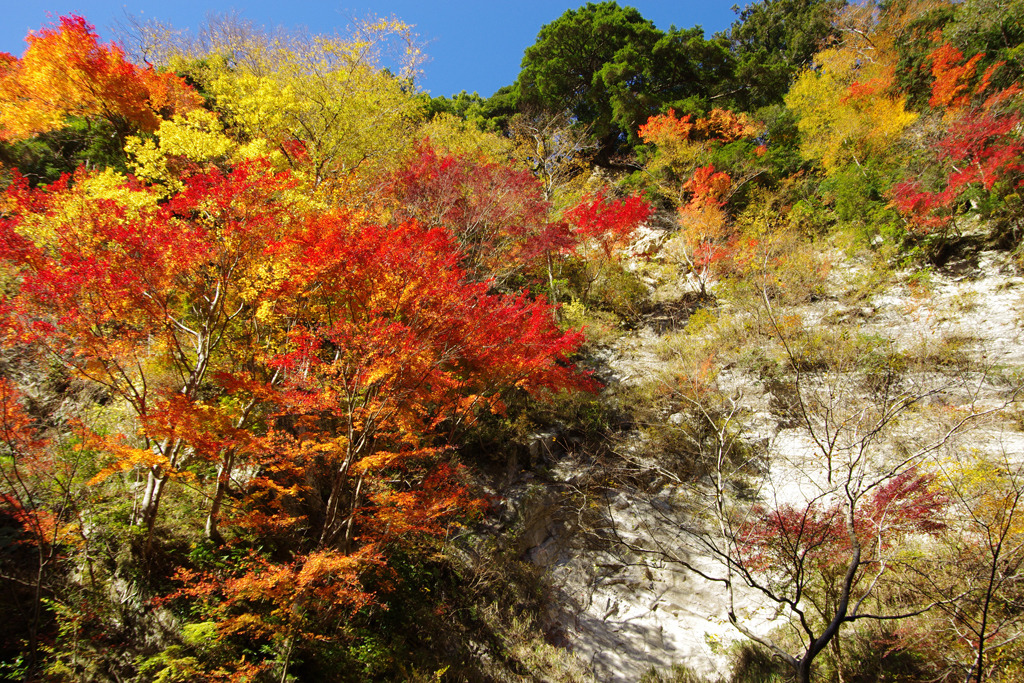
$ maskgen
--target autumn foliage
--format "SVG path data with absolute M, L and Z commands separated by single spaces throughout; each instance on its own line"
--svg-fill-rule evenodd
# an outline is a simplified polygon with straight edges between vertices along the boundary
M 549 219 L 550 205 L 544 198 L 539 181 L 527 172 L 468 154 L 441 154 L 427 141 L 423 141 L 416 148 L 403 166 L 396 171 L 391 185 L 395 217 L 401 220 L 416 220 L 428 227 L 442 227 L 450 231 L 460 246 L 463 254 L 462 266 L 479 280 L 494 279 L 499 285 L 514 276 L 540 263 L 546 255 L 569 247 L 570 237 L 565 225 Z
M 911 468 L 888 481 L 852 510 L 843 504 L 825 505 L 811 504 L 802 508 L 784 505 L 771 509 L 759 509 L 756 523 L 747 523 L 738 534 L 741 552 L 750 567 L 762 572 L 778 571 L 778 580 L 789 590 L 808 590 L 801 584 L 812 576 L 837 581 L 847 569 L 852 548 L 856 546 L 861 557 L 858 569 L 866 576 L 879 563 L 886 561 L 907 534 L 935 534 L 944 528 L 943 512 L 950 499 L 943 492 L 933 486 L 934 478 Z
M 11 637 L 0 627 L 0 675 L 27 680 L 343 680 L 575 678 L 514 638 L 561 641 L 564 634 L 527 618 L 545 592 L 518 539 L 507 540 L 517 504 L 554 491 L 583 523 L 605 513 L 590 504 L 622 475 L 634 491 L 673 482 L 664 507 L 685 511 L 685 522 L 644 551 L 775 603 L 788 626 L 765 635 L 732 609 L 727 618 L 806 681 L 819 674 L 854 681 L 847 641 L 875 636 L 867 627 L 923 616 L 920 549 L 942 551 L 990 578 L 931 608 L 967 635 L 955 652 L 974 650 L 976 680 L 1020 639 L 1017 573 L 982 533 L 997 527 L 1016 540 L 1018 480 L 1003 472 L 976 481 L 925 472 L 960 444 L 954 435 L 1005 388 L 980 371 L 971 407 L 954 409 L 923 383 L 948 380 L 946 351 L 924 359 L 887 345 L 884 324 L 830 336 L 849 316 L 869 318 L 892 270 L 949 247 L 968 229 L 1020 252 L 1024 171 L 1018 27 L 1019 3 L 918 1 L 859 4 L 818 0 L 752 4 L 730 31 L 706 40 L 698 28 L 672 31 L 650 46 L 646 19 L 595 79 L 571 73 L 575 96 L 600 108 L 625 92 L 634 111 L 624 118 L 525 95 L 527 82 L 494 94 L 432 98 L 417 88 L 422 55 L 411 26 L 394 17 L 357 22 L 348 36 L 261 31 L 237 16 L 215 17 L 196 35 L 150 24 L 133 27 L 147 62 L 139 65 L 80 16 L 67 16 L 28 36 L 22 56 L 0 53 L 0 541 L 1 611 L 17 612 Z M 637 329 L 667 372 L 619 372 Z M 779 450 L 798 442 L 790 463 L 811 489 L 776 482 Z M 721 564 L 718 574 L 674 549 L 676 530 Z M 590 469 L 562 487 L 561 445 Z M 852 277 L 826 278 L 847 251 L 866 256 Z M 831 312 L 805 329 L 801 307 L 827 297 Z M 694 360 L 694 392 L 674 392 L 683 364 Z M 820 9 L 823 26 L 805 31 L 791 20 Z M 604 399 L 587 366 L 619 383 Z M 544 83 L 562 57 L 523 72 Z M 886 654 L 918 647 L 886 632 Z M 596 3 L 565 18 L 615 10 L 614 3 Z M 916 451 L 941 420 L 946 436 Z M 1005 621 L 1008 640 L 988 626 L 990 613 Z
M 948 43 L 943 43 L 930 54 L 931 70 L 934 80 L 929 105 L 936 107 L 957 108 L 967 105 L 969 97 L 970 81 L 974 76 L 978 63 L 985 55 L 977 54 L 965 61 L 961 51 Z
M 140 68 L 126 61 L 124 51 L 115 44 L 101 44 L 93 26 L 80 16 L 61 17 L 59 25 L 28 35 L 29 46 L 20 60 L 8 55 L 0 55 L 0 139 L 20 139 L 62 127 L 68 117 L 106 120 L 122 135 L 134 130 L 154 131 L 164 117 L 198 108 L 203 100 L 175 74 L 158 72 L 152 67 Z
M 618 200 L 613 199 L 602 194 L 594 196 L 587 195 L 577 204 L 565 212 L 565 217 L 572 226 L 573 250 L 584 248 L 589 244 L 597 245 L 606 258 L 611 258 L 614 250 L 626 245 L 637 228 L 649 218 L 653 210 L 651 205 L 638 196 L 631 196 Z
M 559 330 L 546 300 L 494 284 L 571 248 L 573 237 L 566 223 L 554 220 L 533 176 L 483 159 L 439 155 L 424 142 L 402 168 L 377 180 L 390 191 L 354 198 L 349 205 L 312 201 L 304 143 L 284 146 L 288 159 L 239 153 L 213 117 L 163 119 L 199 106 L 201 98 L 176 77 L 133 66 L 116 45 L 101 45 L 88 23 L 75 16 L 33 36 L 23 59 L 3 59 L 3 134 L 10 140 L 52 130 L 71 117 L 108 121 L 119 133 L 161 131 L 161 148 L 134 143 L 157 172 L 154 183 L 83 169 L 39 188 L 17 175 L 0 199 L 0 250 L 4 287 L 0 311 L 6 349 L 34 362 L 54 363 L 74 386 L 88 387 L 116 406 L 119 426 L 111 430 L 81 423 L 76 437 L 95 462 L 84 484 L 100 489 L 135 481 L 127 523 L 138 532 L 137 556 L 143 563 L 159 551 L 166 507 L 180 505 L 191 490 L 205 492 L 193 533 L 249 558 L 225 570 L 187 564 L 178 568 L 179 589 L 163 597 L 167 604 L 189 601 L 224 639 L 261 643 L 282 653 L 335 637 L 354 614 L 377 601 L 364 582 L 366 572 L 386 572 L 388 555 L 397 546 L 411 551 L 485 511 L 458 454 L 459 437 L 478 421 L 504 414 L 507 399 L 595 387 L 569 360 L 583 336 Z M 8 454 L 20 467 L 3 473 L 39 479 L 53 446 L 31 439 L 27 419 L 5 381 L 3 399 Z M 66 537 L 48 510 L 25 508 L 35 493 L 25 489 L 18 498 L 4 492 L 4 511 L 21 519 L 42 553 Z M 217 154 L 178 154 L 177 133 L 191 124 L 202 125 Z M 220 660 L 207 671 L 216 678 L 253 675 L 270 665 Z M 621 222 L 647 214 L 594 219 L 591 231 L 622 236 Z
M 1020 115 L 1011 104 L 1019 95 L 1020 86 L 1016 84 L 992 93 L 991 83 L 992 75 L 1004 65 L 1000 61 L 990 65 L 976 84 L 972 84 L 976 66 L 984 55 L 978 54 L 966 61 L 956 48 L 944 43 L 931 54 L 934 79 L 930 104 L 945 110 L 946 129 L 930 145 L 928 151 L 938 175 L 927 179 L 909 178 L 895 184 L 891 191 L 893 205 L 906 216 L 913 229 L 919 233 L 943 236 L 957 231 L 957 216 L 965 211 L 965 202 L 997 210 L 1001 197 L 1015 192 L 1024 181 L 1024 147 L 1019 134 Z
M 678 118 L 674 110 L 669 110 L 668 114 L 653 116 L 639 128 L 639 136 L 646 142 L 662 145 L 674 141 L 697 140 L 718 140 L 728 143 L 753 134 L 757 129 L 746 115 L 718 108 L 710 110 L 707 116 L 695 119 L 691 113 Z

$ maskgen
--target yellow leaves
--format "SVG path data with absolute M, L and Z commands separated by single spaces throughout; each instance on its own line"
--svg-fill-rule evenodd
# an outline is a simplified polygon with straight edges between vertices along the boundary
M 229 157 L 238 145 L 224 134 L 222 124 L 214 113 L 204 110 L 196 110 L 183 115 L 176 115 L 170 120 L 162 121 L 155 134 L 156 141 L 132 136 L 126 142 L 125 151 L 133 160 L 130 164 L 135 175 L 148 181 L 164 184 L 166 194 L 182 191 L 184 186 L 174 169 L 175 161 L 182 160 L 203 164 Z
M 208 85 L 223 107 L 232 123 L 251 135 L 257 135 L 275 140 L 288 133 L 288 123 L 301 114 L 304 104 L 304 97 L 291 85 L 282 81 L 282 74 L 275 70 L 266 75 L 225 70 L 216 72 Z
M 275 289 L 292 277 L 294 262 L 282 256 L 273 260 L 256 259 L 246 268 L 238 273 L 238 297 L 247 304 L 256 306 L 258 311 L 256 316 L 258 321 L 265 323 L 275 319 L 276 301 L 267 297 L 267 292 Z
M 808 69 L 801 74 L 785 98 L 786 105 L 797 114 L 801 140 L 801 152 L 805 158 L 820 161 L 829 172 L 852 161 L 858 163 L 869 154 L 885 156 L 909 124 L 916 120 L 917 115 L 906 110 L 904 97 L 895 97 L 888 94 L 894 79 L 893 68 L 883 64 L 861 61 L 859 54 L 852 49 L 834 48 L 819 52 L 815 57 L 816 69 Z
M 229 155 L 236 145 L 223 133 L 223 126 L 214 113 L 204 110 L 197 110 L 184 115 L 176 115 L 171 120 L 162 122 L 157 133 L 161 148 L 167 154 L 182 156 L 194 161 L 204 162 Z
M 158 196 L 150 192 L 129 188 L 125 176 L 110 169 L 84 177 L 79 184 L 86 196 L 103 200 L 111 200 L 127 210 L 128 215 L 135 216 L 139 215 L 144 211 L 156 207 L 158 200 Z
M 61 191 L 59 198 L 52 202 L 49 210 L 44 212 L 25 211 L 15 227 L 16 231 L 39 246 L 55 246 L 59 233 L 74 234 L 81 247 L 88 247 L 95 244 L 92 234 L 92 226 L 99 218 L 110 219 L 114 212 L 113 207 L 104 203 L 111 202 L 124 212 L 120 220 L 130 220 L 157 206 L 158 197 L 155 193 L 127 185 L 125 177 L 108 169 L 102 172 L 90 174 L 83 172 L 76 173 L 68 189 Z
M 432 145 L 436 148 L 455 155 L 477 154 L 492 162 L 506 162 L 513 154 L 513 142 L 507 138 L 490 132 L 483 131 L 473 123 L 451 114 L 442 112 L 434 116 L 432 120 L 420 128 L 421 137 L 429 138 Z
M 413 139 L 412 128 L 421 115 L 422 107 L 409 82 L 420 59 L 407 25 L 394 19 L 360 23 L 349 36 L 279 36 L 273 39 L 244 27 L 215 34 L 205 49 L 183 48 L 179 63 L 213 96 L 225 116 L 231 136 L 244 143 L 265 139 L 265 150 L 276 150 L 285 163 L 306 175 L 310 186 L 334 201 L 350 201 L 347 194 L 337 191 L 349 175 L 373 175 L 391 166 Z
M 961 453 L 938 464 L 941 475 L 959 503 L 966 506 L 975 525 L 987 529 L 1000 529 L 1005 533 L 1017 536 L 1024 536 L 1024 516 L 1019 508 L 1024 484 L 1020 479 L 1019 472 L 1013 472 L 1010 464 L 996 462 L 976 449 L 969 453 Z

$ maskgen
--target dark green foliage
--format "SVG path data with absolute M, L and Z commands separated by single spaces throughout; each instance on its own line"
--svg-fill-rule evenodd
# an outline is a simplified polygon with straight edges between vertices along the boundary
M 526 49 L 518 82 L 523 104 L 552 112 L 570 110 L 578 121 L 591 125 L 602 150 L 597 161 L 607 162 L 610 155 L 636 142 L 636 129 L 650 116 L 695 96 L 707 97 L 720 92 L 731 71 L 731 56 L 722 37 L 706 40 L 701 28 L 662 32 L 636 10 L 610 1 L 585 6 L 565 13 L 558 19 L 542 27 L 535 44 Z
M 763 122 L 766 128 L 761 140 L 767 148 L 761 162 L 770 169 L 774 176 L 780 178 L 797 173 L 804 163 L 799 151 L 799 134 L 794 113 L 779 103 L 759 109 L 755 114 L 755 118 Z
M 594 133 L 607 152 L 616 149 L 620 137 L 625 133 L 617 123 L 606 77 L 614 82 L 619 90 L 630 80 L 640 78 L 637 60 L 649 54 L 661 34 L 654 25 L 633 8 L 621 8 L 613 1 L 596 4 L 590 3 L 576 10 L 569 10 L 556 20 L 542 27 L 535 44 L 526 49 L 518 82 L 523 102 L 551 111 L 558 111 L 568 108 L 579 121 L 593 125 Z
M 64 173 L 71 173 L 81 165 L 91 169 L 106 168 L 122 172 L 126 170 L 122 142 L 111 124 L 103 121 L 88 121 L 84 119 L 72 119 L 64 128 L 39 135 L 28 140 L 11 143 L 0 142 L 0 164 L 15 168 L 28 179 L 31 185 L 47 184 L 56 180 Z
M 811 63 L 813 55 L 835 35 L 834 17 L 846 4 L 846 0 L 765 0 L 746 6 L 730 29 L 728 35 L 736 62 L 735 66 L 736 100 L 745 111 L 781 102 L 796 74 Z
M 485 99 L 476 92 L 469 94 L 464 90 L 450 97 L 441 96 L 430 98 L 426 104 L 426 114 L 428 119 L 440 113 L 450 114 L 476 125 L 480 130 L 494 132 L 507 130 L 508 119 L 518 111 L 517 98 L 513 86 L 506 86 L 495 93 L 492 97 Z
M 979 65 L 978 72 L 982 72 L 988 65 L 998 61 L 1005 62 L 1004 66 L 995 73 L 991 83 L 997 88 L 1004 88 L 1021 79 L 1024 74 L 1024 0 L 967 0 L 956 5 L 954 19 L 943 29 L 943 39 L 960 49 L 966 58 L 982 52 L 986 56 Z
M 510 119 L 519 112 L 521 96 L 518 86 L 512 85 L 500 88 L 485 101 L 481 108 L 481 114 L 486 121 L 493 122 L 493 129 L 507 132 Z
M 719 94 L 731 76 L 732 61 L 727 42 L 721 37 L 706 40 L 700 27 L 682 30 L 672 29 L 660 37 L 648 51 L 644 51 L 641 45 L 630 45 L 616 54 L 614 62 L 605 64 L 598 75 L 606 87 L 612 109 L 613 123 L 623 131 L 632 145 L 637 143 L 637 128 L 651 116 L 671 108 L 684 112 L 693 108 L 693 99 L 698 98 L 704 100 Z
M 837 218 L 844 223 L 865 226 L 880 226 L 896 220 L 898 216 L 888 207 L 889 201 L 887 194 L 894 182 L 891 170 L 872 159 L 868 159 L 860 166 L 853 164 L 847 166 L 822 182 L 821 194 L 831 199 Z

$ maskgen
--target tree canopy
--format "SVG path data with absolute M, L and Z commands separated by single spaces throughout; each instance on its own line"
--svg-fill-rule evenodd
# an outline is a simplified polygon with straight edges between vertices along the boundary
M 534 44 L 526 49 L 517 85 L 522 103 L 552 112 L 568 109 L 579 122 L 591 126 L 604 158 L 636 141 L 636 129 L 648 117 L 669 106 L 679 105 L 689 98 L 706 98 L 718 92 L 730 71 L 731 59 L 726 42 L 720 38 L 706 40 L 700 27 L 662 32 L 632 7 L 620 7 L 614 0 L 597 4 L 590 3 L 576 10 L 569 10 L 556 20 L 542 27 Z

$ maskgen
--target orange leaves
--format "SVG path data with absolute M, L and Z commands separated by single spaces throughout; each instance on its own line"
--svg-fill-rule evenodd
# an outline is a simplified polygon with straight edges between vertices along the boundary
M 891 70 L 886 70 L 883 74 L 861 81 L 855 81 L 847 88 L 845 96 L 840 99 L 840 103 L 844 105 L 851 103 L 870 105 L 873 99 L 887 96 L 894 84 L 894 75 Z
M 652 116 L 639 128 L 638 133 L 640 137 L 645 143 L 664 144 L 669 141 L 682 140 L 689 140 L 694 130 L 695 126 L 692 120 L 692 114 L 677 118 L 674 110 L 670 109 L 668 114 Z
M 760 128 L 744 114 L 716 108 L 694 122 L 692 114 L 677 119 L 674 112 L 653 117 L 639 131 L 643 141 L 657 145 L 654 156 L 648 164 L 648 169 L 663 185 L 666 192 L 674 195 L 678 204 L 684 204 L 687 192 L 701 204 L 706 204 L 708 200 L 719 201 L 726 196 L 730 181 L 724 173 L 714 171 L 714 164 L 725 163 L 734 175 L 753 175 L 765 148 L 754 148 L 750 143 L 759 132 Z
M 28 415 L 23 408 L 20 401 L 20 393 L 8 379 L 0 377 L 0 448 L 5 458 L 16 458 L 25 474 L 31 474 L 38 470 L 49 470 L 48 460 L 44 454 L 49 442 L 40 436 Z
M 698 119 L 695 125 L 695 131 L 702 138 L 720 140 L 724 143 L 729 143 L 757 134 L 757 128 L 744 113 L 736 113 L 730 110 L 725 110 L 718 108 L 713 108 L 704 119 Z
M 122 135 L 133 129 L 155 130 L 162 116 L 198 108 L 202 103 L 202 98 L 174 74 L 156 72 L 151 68 L 141 69 L 126 61 L 123 50 L 115 44 L 100 44 L 92 26 L 79 16 L 61 17 L 59 25 L 28 36 L 29 47 L 20 61 L 6 54 L 0 57 L 0 139 L 14 140 L 21 139 L 61 127 L 68 116 L 107 120 Z
M 985 55 L 978 53 L 963 63 L 963 54 L 959 49 L 948 43 L 944 43 L 933 51 L 928 57 L 932 64 L 931 70 L 934 80 L 929 105 L 936 107 L 959 108 L 965 106 L 969 100 L 970 81 L 974 76 L 977 64 Z M 986 82 L 991 76 L 990 72 L 986 71 Z
M 691 179 L 684 184 L 684 190 L 691 194 L 691 199 L 687 209 L 695 210 L 711 205 L 722 206 L 732 183 L 731 177 L 726 172 L 716 172 L 714 166 L 709 164 L 695 170 Z
M 283 639 L 297 637 L 324 641 L 338 634 L 344 621 L 357 611 L 373 603 L 375 597 L 362 588 L 361 576 L 368 568 L 382 563 L 378 548 L 367 546 L 355 552 L 343 553 L 329 550 L 317 551 L 298 556 L 289 563 L 274 563 L 253 553 L 237 563 L 232 574 L 180 570 L 176 577 L 184 586 L 166 599 L 191 598 L 208 603 L 208 615 L 218 621 L 218 631 L 224 636 L 240 635 L 253 639 L 280 643 Z
M 963 109 L 969 105 L 972 97 L 979 99 L 987 94 L 992 86 L 991 81 L 997 71 L 1005 65 L 1005 61 L 998 61 L 989 65 L 974 84 L 977 66 L 985 57 L 985 53 L 979 53 L 964 61 L 964 55 L 960 50 L 949 43 L 944 43 L 932 51 L 928 58 L 932 65 L 931 72 L 934 79 L 929 104 L 934 107 L 942 107 L 951 110 Z M 1020 90 L 1020 86 L 1016 83 L 1000 92 L 995 93 L 984 103 L 983 108 L 989 110 L 1016 96 Z M 936 33 L 935 40 L 940 37 Z
M 692 140 L 719 140 L 725 143 L 733 142 L 756 133 L 756 128 L 746 115 L 714 107 L 706 117 L 693 121 L 692 114 L 677 118 L 673 109 L 666 114 L 650 117 L 646 123 L 639 128 L 639 135 L 644 142 L 662 145 L 673 142 Z

